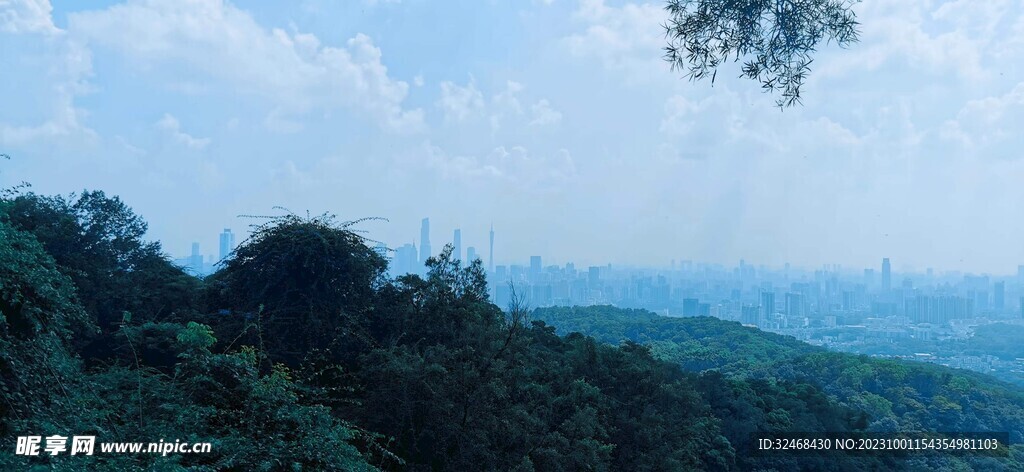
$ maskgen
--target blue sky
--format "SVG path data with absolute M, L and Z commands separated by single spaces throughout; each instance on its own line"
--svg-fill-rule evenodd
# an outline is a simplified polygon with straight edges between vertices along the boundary
M 0 185 L 28 179 L 40 193 L 65 193 L 89 187 L 120 195 L 150 222 L 150 236 L 178 256 L 195 240 L 212 254 L 220 228 L 245 229 L 239 214 L 269 214 L 277 204 L 299 212 L 332 212 L 345 219 L 379 215 L 392 221 L 365 225 L 371 236 L 395 246 L 417 239 L 420 218 L 430 216 L 437 248 L 460 226 L 465 246 L 486 247 L 488 224 L 496 226 L 496 263 L 520 262 L 537 253 L 549 262 L 667 264 L 672 258 L 734 263 L 741 258 L 761 264 L 876 266 L 882 256 L 892 257 L 895 268 L 1010 273 L 1024 260 L 1024 220 L 1017 209 L 1024 197 L 1021 125 L 1024 113 L 1024 13 L 1018 1 L 865 0 L 857 5 L 863 40 L 848 50 L 822 47 L 805 90 L 805 106 L 779 111 L 755 83 L 734 78 L 739 69 L 724 69 L 714 85 L 684 81 L 661 60 L 663 5 L 593 0 L 456 1 L 378 0 L 280 2 L 160 1 L 95 2 L 0 0 L 0 150 L 14 157 L 1 169 Z

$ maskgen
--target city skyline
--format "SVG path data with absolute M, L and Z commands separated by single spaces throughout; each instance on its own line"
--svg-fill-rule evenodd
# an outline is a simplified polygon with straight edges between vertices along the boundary
M 63 194 L 88 188 L 120 196 L 151 224 L 149 236 L 179 255 L 195 240 L 216 249 L 216 229 L 248 225 L 236 215 L 272 213 L 277 205 L 301 214 L 331 212 L 346 220 L 378 215 L 392 222 L 363 224 L 373 238 L 397 247 L 410 241 L 422 215 L 431 215 L 436 241 L 449 240 L 453 228 L 462 228 L 464 242 L 483 249 L 490 222 L 500 231 L 496 258 L 517 261 L 539 253 L 576 261 L 651 264 L 682 257 L 724 263 L 744 259 L 773 266 L 789 263 L 809 268 L 828 263 L 875 268 L 877 257 L 892 256 L 897 271 L 906 266 L 1007 274 L 1024 258 L 1024 220 L 1009 217 L 1024 198 L 1021 134 L 1015 131 L 1024 116 L 1024 6 L 1018 2 L 876 0 L 857 5 L 863 32 L 855 49 L 821 48 L 802 92 L 803 105 L 780 112 L 755 81 L 735 79 L 739 66 L 724 65 L 715 84 L 682 80 L 663 59 L 665 9 L 658 3 L 604 0 L 445 3 L 365 1 L 264 3 L 140 1 L 18 2 L 0 5 L 0 64 L 10 77 L 0 91 L 0 151 L 11 156 L 0 171 L 0 187 L 28 180 L 40 194 Z M 434 29 L 427 17 L 466 27 Z
M 496 266 L 508 266 L 516 265 L 527 267 L 532 266 L 532 258 L 537 257 L 546 262 L 541 269 L 555 265 L 577 264 L 582 267 L 612 265 L 623 268 L 675 269 L 675 263 L 709 267 L 734 268 L 746 266 L 757 270 L 788 271 L 807 273 L 824 270 L 854 275 L 863 273 L 865 278 L 872 278 L 881 273 L 879 281 L 882 287 L 892 286 L 901 282 L 893 279 L 891 274 L 906 275 L 949 276 L 976 275 L 1024 279 L 1024 261 L 1003 272 L 979 272 L 937 267 L 912 267 L 905 264 L 894 269 L 890 257 L 879 257 L 874 266 L 845 265 L 825 262 L 814 266 L 806 266 L 785 262 L 777 265 L 765 264 L 759 261 L 742 258 L 735 261 L 710 261 L 679 255 L 651 264 L 567 259 L 556 254 L 531 254 L 524 257 L 507 256 L 494 258 L 494 244 L 495 231 L 492 224 L 487 232 L 488 246 L 488 255 L 476 252 L 476 247 L 484 245 L 474 242 L 484 238 L 471 239 L 462 244 L 462 226 L 451 229 L 453 236 L 447 240 L 441 239 L 439 249 L 450 243 L 461 257 L 455 256 L 466 266 L 470 261 L 469 248 L 479 258 L 487 272 L 493 273 Z M 389 250 L 386 256 L 392 264 L 401 259 L 399 255 L 404 248 L 413 250 L 414 260 L 419 265 L 428 257 L 439 253 L 431 242 L 430 217 L 423 217 L 418 234 L 418 245 L 412 238 L 392 244 L 382 243 Z M 214 253 L 201 254 L 218 263 L 223 257 L 226 240 L 232 249 L 240 242 L 231 228 L 224 228 L 217 236 L 221 256 L 214 259 Z M 189 251 L 168 251 L 171 255 L 180 254 L 179 261 L 194 257 L 197 243 L 202 247 L 208 247 L 199 240 L 188 243 Z M 398 270 L 402 270 L 407 266 L 400 263 Z M 411 273 L 421 273 L 415 270 L 406 270 Z M 423 242 L 427 242 L 425 251 Z

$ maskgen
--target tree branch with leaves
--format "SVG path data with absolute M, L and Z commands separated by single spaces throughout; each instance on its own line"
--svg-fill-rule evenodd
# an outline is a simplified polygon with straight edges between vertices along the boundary
M 860 0 L 669 0 L 666 9 L 671 16 L 664 26 L 668 43 L 665 49 L 665 58 L 675 70 L 686 71 L 686 77 L 692 81 L 708 78 L 714 83 L 719 66 L 729 61 L 736 62 L 743 60 L 740 76 L 759 81 L 766 93 L 782 93 L 776 103 L 781 109 L 801 102 L 800 90 L 809 73 L 814 54 L 822 41 L 828 44 L 833 42 L 844 48 L 859 40 L 858 24 L 852 6 Z

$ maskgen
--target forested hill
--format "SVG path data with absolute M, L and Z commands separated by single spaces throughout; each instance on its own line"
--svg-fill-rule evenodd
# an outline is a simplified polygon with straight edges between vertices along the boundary
M 488 287 L 479 260 L 466 267 L 452 257 L 450 246 L 427 261 L 428 275 L 387 278 L 387 262 L 349 222 L 290 214 L 264 220 L 211 277 L 194 278 L 170 262 L 158 243 L 143 241 L 147 224 L 121 200 L 96 191 L 58 197 L 0 190 L 0 458 L 0 470 L 489 470 L 531 471 L 852 470 L 1021 470 L 1021 449 L 1015 445 L 1007 457 L 933 455 L 910 458 L 829 454 L 810 457 L 754 454 L 752 439 L 773 432 L 856 432 L 891 429 L 969 431 L 1012 430 L 1019 442 L 1022 404 L 1019 392 L 981 378 L 934 367 L 882 362 L 816 350 L 791 340 L 708 319 L 666 321 L 646 313 L 597 308 L 536 311 L 533 315 L 553 322 L 531 321 L 520 306 L 504 312 L 488 300 Z M 15 456 L 15 439 L 27 435 L 95 435 L 98 442 L 210 442 L 208 453 L 57 455 Z M 558 335 L 554 326 L 566 331 L 585 329 L 598 336 Z
M 719 372 L 729 378 L 803 382 L 818 387 L 844 405 L 869 414 L 870 431 L 1009 431 L 1014 442 L 1024 441 L 1024 389 L 979 373 L 919 362 L 871 358 L 867 356 L 833 352 L 784 336 L 710 317 L 677 318 L 660 316 L 643 310 L 621 309 L 608 306 L 560 307 L 536 309 L 530 314 L 533 318 L 555 326 L 560 334 L 578 332 L 611 344 L 627 341 L 646 344 L 656 358 L 674 363 L 691 372 Z
M 825 352 L 824 349 L 799 341 L 791 337 L 744 327 L 739 324 L 709 317 L 678 318 L 661 316 L 643 309 L 625 309 L 605 305 L 582 307 L 557 307 L 536 309 L 530 314 L 533 319 L 543 321 L 555 327 L 561 335 L 578 332 L 615 346 L 625 340 L 649 345 L 664 356 L 670 351 L 679 355 L 671 360 L 678 360 L 688 371 L 700 371 L 714 369 L 727 373 L 741 375 L 765 366 L 784 363 L 800 355 Z

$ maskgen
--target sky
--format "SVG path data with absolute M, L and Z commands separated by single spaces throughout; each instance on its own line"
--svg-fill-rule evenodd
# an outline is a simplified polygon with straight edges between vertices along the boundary
M 495 263 L 527 263 L 531 254 L 549 263 L 657 265 L 679 260 L 816 268 L 824 264 L 874 268 L 890 256 L 894 270 L 952 270 L 1009 275 L 1024 258 L 1024 132 L 1024 7 L 1014 0 L 866 0 L 856 5 L 862 40 L 848 49 L 821 47 L 803 91 L 804 105 L 782 110 L 732 63 L 721 70 L 714 84 L 688 81 L 662 60 L 664 4 L 589 0 L 458 1 L 388 0 L 257 2 L 198 0 L 60 1 L 0 0 L 0 150 L 13 158 L 0 164 L 0 187 L 27 180 L 38 193 L 61 194 L 95 188 L 119 196 L 149 222 L 149 236 L 175 257 L 188 253 L 192 240 L 214 255 L 222 228 L 244 232 L 253 221 L 238 215 L 278 215 L 277 205 L 299 214 L 331 212 L 343 220 L 382 216 L 390 221 L 363 223 L 368 236 L 394 247 L 418 240 L 421 217 L 430 217 L 432 247 L 439 248 L 461 227 L 463 244 L 486 254 L 488 226 L 496 228 Z

